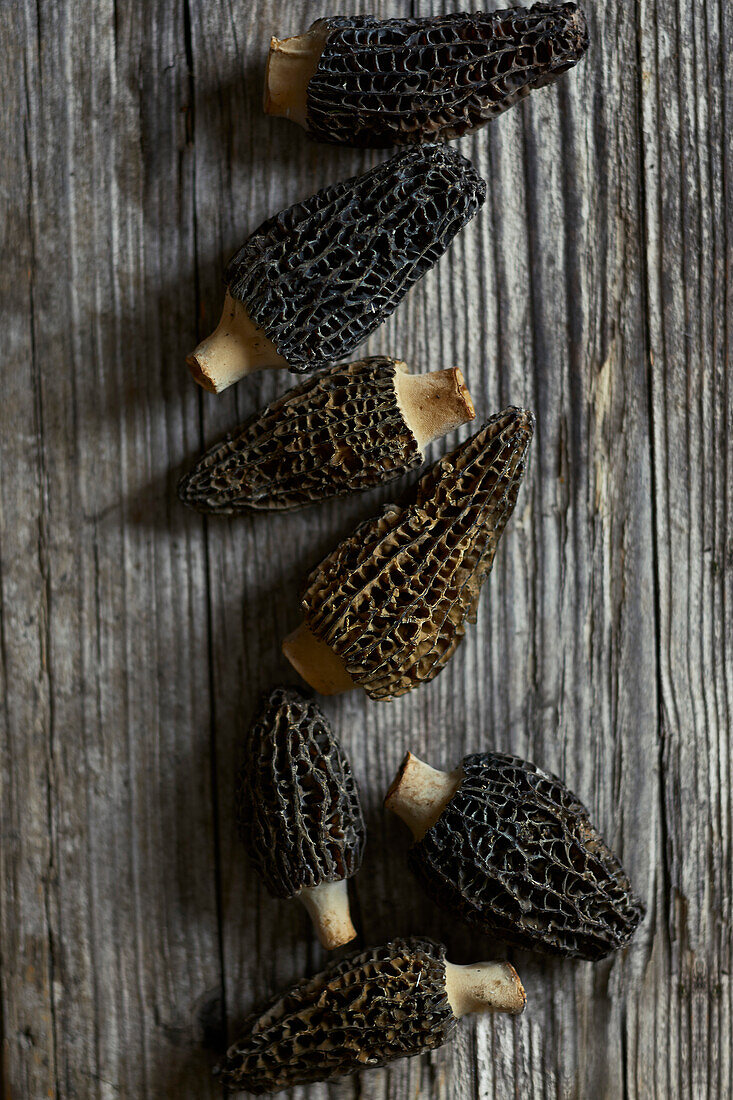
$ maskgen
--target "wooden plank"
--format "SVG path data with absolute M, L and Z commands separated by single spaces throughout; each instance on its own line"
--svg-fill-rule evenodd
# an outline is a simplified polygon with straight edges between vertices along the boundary
M 732 430 L 730 319 L 733 315 L 730 274 L 733 257 L 733 136 L 730 131 L 733 90 L 729 48 L 733 39 L 733 14 L 725 3 L 688 8 L 646 0 L 640 5 L 646 253 L 652 407 L 655 544 L 659 627 L 658 648 L 660 715 L 658 750 L 663 780 L 660 802 L 664 841 L 657 899 L 660 929 L 650 982 L 640 1010 L 651 1017 L 634 1069 L 640 1091 L 650 1095 L 729 1096 L 733 1094 L 731 948 L 731 716 L 733 712 L 731 502 Z

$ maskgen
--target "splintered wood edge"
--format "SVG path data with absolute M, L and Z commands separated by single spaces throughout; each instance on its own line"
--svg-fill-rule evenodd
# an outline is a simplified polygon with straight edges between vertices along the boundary
M 395 387 L 398 404 L 406 424 L 413 434 L 421 451 L 431 442 L 461 425 L 475 418 L 475 407 L 461 371 L 457 367 L 423 374 L 410 374 L 402 363 L 398 363 L 395 373 Z
M 285 117 L 307 130 L 307 93 L 308 85 L 316 70 L 329 33 L 327 25 L 317 23 L 304 34 L 283 39 L 272 37 L 267 60 L 263 101 L 263 112 L 271 116 Z
M 412 831 L 415 841 L 419 841 L 438 819 L 459 788 L 463 775 L 463 768 L 447 773 L 434 769 L 408 751 L 384 799 L 384 806 L 401 818 Z
M 316 637 L 303 622 L 298 628 L 285 638 L 282 644 L 282 652 L 301 676 L 320 694 L 331 695 L 353 690 L 357 686 L 347 671 L 342 659 L 325 643 Z
M 352 922 L 350 912 L 347 880 L 343 879 L 335 882 L 324 883 L 316 887 L 304 888 L 298 896 L 311 917 L 321 945 L 328 951 L 349 943 L 358 935 Z
M 514 967 L 505 962 L 483 962 L 465 965 L 458 965 L 446 962 L 446 995 L 454 1015 L 459 1018 L 470 1013 L 501 1012 L 517 1015 L 522 1013 L 526 1005 L 526 992 Z
M 288 363 L 277 351 L 265 333 L 252 322 L 244 304 L 235 298 L 227 291 L 220 321 L 212 334 L 198 345 L 186 361 L 194 380 L 209 392 L 219 393 L 253 371 L 269 368 L 288 368 Z

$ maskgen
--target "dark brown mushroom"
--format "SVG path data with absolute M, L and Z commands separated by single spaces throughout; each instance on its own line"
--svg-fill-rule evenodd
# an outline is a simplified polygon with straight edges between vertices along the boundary
M 247 736 L 244 761 L 237 778 L 237 808 L 239 831 L 251 860 L 272 896 L 283 898 L 298 896 L 310 914 L 322 945 L 329 949 L 345 944 L 357 936 L 349 914 L 347 880 L 360 868 L 366 833 L 357 787 L 348 759 L 318 706 L 295 689 L 278 687 L 266 698 Z
M 486 186 L 469 162 L 456 151 L 439 144 L 406 150 L 362 175 L 332 185 L 262 223 L 231 260 L 224 276 L 228 287 L 221 320 L 215 332 L 197 347 L 187 361 L 194 377 L 203 387 L 217 393 L 254 370 L 273 365 L 304 373 L 343 359 L 392 313 L 412 285 L 435 264 L 460 229 L 477 213 L 485 198 Z
M 408 854 L 408 863 L 430 898 L 474 928 L 518 946 L 549 953 L 596 960 L 628 944 L 644 914 L 644 906 L 634 894 L 622 866 L 591 823 L 587 809 L 558 778 L 517 757 L 495 753 L 471 754 L 451 773 L 439 772 L 408 753 L 384 803 L 407 823 L 416 841 Z
M 301 603 L 305 622 L 283 643 L 283 651 L 300 674 L 319 692 L 330 694 L 361 686 L 372 699 L 391 699 L 433 679 L 447 663 L 465 634 L 466 623 L 475 622 L 481 588 L 493 565 L 497 545 L 515 505 L 533 432 L 533 416 L 525 410 L 511 407 L 491 418 L 478 433 L 434 465 L 418 483 L 412 503 L 404 507 L 387 506 L 378 517 L 364 522 L 310 573 Z
M 489 962 L 460 967 L 446 961 L 444 947 L 429 940 L 412 938 L 392 941 L 384 946 L 354 952 L 311 979 L 306 979 L 270 1001 L 263 1011 L 249 1017 L 238 1040 L 232 1045 L 217 1073 L 227 1088 L 259 1094 L 276 1092 L 289 1087 L 343 1076 L 435 1049 L 452 1039 L 459 1018 L 466 1014 L 493 1011 L 519 1014 L 525 1008 L 525 994 L 517 973 L 508 963 Z
M 268 60 L 264 106 L 267 114 L 286 117 L 302 126 L 313 139 L 330 143 L 378 147 L 457 138 L 475 131 L 535 90 L 552 82 L 580 61 L 588 46 L 588 28 L 584 14 L 576 3 L 539 3 L 529 8 L 517 7 L 506 10 L 378 20 L 372 16 L 342 16 L 319 19 L 306 33 L 282 40 L 272 39 Z
M 411 375 L 403 362 L 385 357 L 375 357 L 350 364 L 335 366 L 306 380 L 250 419 L 233 434 L 207 452 L 179 483 L 180 500 L 202 512 L 225 514 L 252 510 L 283 511 L 295 509 L 354 491 L 367 489 L 398 477 L 423 463 L 423 450 L 432 440 L 474 417 L 474 408 L 458 368 Z

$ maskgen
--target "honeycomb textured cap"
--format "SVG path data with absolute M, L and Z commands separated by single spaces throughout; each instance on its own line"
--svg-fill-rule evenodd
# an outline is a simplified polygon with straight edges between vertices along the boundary
M 327 18 L 315 25 L 328 28 L 326 43 L 306 92 L 307 132 L 318 141 L 376 147 L 457 138 L 476 130 L 537 88 L 555 80 L 580 60 L 588 47 L 588 29 L 584 14 L 576 3 L 539 3 L 530 8 L 513 8 L 487 13 L 441 15 L 427 18 L 398 18 L 381 21 L 369 16 Z
M 358 790 L 347 758 L 318 706 L 295 689 L 278 687 L 266 697 L 246 741 L 245 758 L 238 775 L 236 800 L 239 831 L 251 859 L 271 894 L 281 898 L 291 897 L 306 888 L 351 877 L 360 867 L 366 835 Z
M 531 412 L 511 406 L 490 419 L 481 430 L 433 466 L 419 481 L 413 502 L 405 507 L 388 506 L 381 515 L 364 523 L 310 574 L 302 601 L 307 627 L 342 659 L 350 676 L 374 699 L 394 698 L 434 678 L 447 663 L 464 635 L 467 623 L 475 622 L 481 588 L 492 567 L 499 539 L 513 510 L 524 473 L 534 422 Z
M 395 387 L 396 359 L 375 357 L 346 365 L 334 366 L 309 378 L 250 419 L 225 440 L 208 450 L 179 484 L 180 500 L 202 512 L 227 514 L 252 510 L 287 511 L 389 481 L 422 464 L 422 454 L 400 411 Z
M 459 788 L 435 824 L 409 852 L 409 865 L 431 898 L 470 925 L 514 945 L 549 953 L 597 960 L 628 943 L 644 914 L 644 907 L 632 891 L 624 870 L 591 823 L 587 809 L 558 778 L 515 756 L 489 753 L 468 755 L 463 762 L 464 777 Z
M 455 151 L 439 144 L 406 150 L 362 175 L 332 185 L 264 222 L 231 260 L 225 275 L 231 296 L 243 302 L 252 322 L 261 329 L 294 371 L 308 371 L 345 357 L 393 312 L 410 287 L 435 264 L 462 226 L 475 215 L 485 199 L 486 185 L 468 161 Z
M 438 1047 L 450 1039 L 458 1023 L 448 1003 L 445 988 L 445 948 L 427 939 L 397 939 L 382 947 L 353 952 L 312 979 L 302 981 L 284 994 L 274 998 L 261 1013 L 251 1016 L 217 1072 L 226 1086 L 259 1094 L 349 1074 Z

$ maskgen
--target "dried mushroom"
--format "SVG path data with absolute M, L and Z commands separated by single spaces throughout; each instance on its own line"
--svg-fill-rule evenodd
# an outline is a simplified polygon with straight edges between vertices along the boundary
M 302 600 L 305 622 L 283 642 L 283 651 L 300 674 L 317 690 L 327 695 L 361 685 L 372 699 L 391 699 L 433 679 L 447 663 L 464 635 L 466 623 L 475 622 L 481 587 L 492 567 L 498 542 L 515 505 L 533 432 L 533 414 L 511 406 L 490 419 L 479 432 L 433 466 L 418 483 L 413 502 L 405 507 L 387 506 L 380 515 L 362 524 L 310 573 Z
M 405 364 L 395 359 L 376 357 L 345 365 L 334 366 L 296 386 L 209 451 L 179 483 L 180 500 L 205 513 L 230 513 L 251 510 L 286 511 L 389 481 L 422 464 L 424 447 L 432 440 L 474 417 L 474 409 L 460 371 L 456 368 L 419 375 L 408 373 Z
M 473 753 L 452 773 L 439 772 L 408 753 L 384 803 L 408 824 L 416 840 L 408 855 L 409 866 L 432 899 L 473 927 L 517 946 L 595 961 L 628 944 L 643 916 L 645 908 L 633 892 L 622 866 L 591 823 L 587 809 L 557 777 L 513 756 L 494 753 Z
M 397 939 L 381 947 L 354 952 L 311 979 L 304 980 L 271 1001 L 261 1013 L 251 1016 L 238 1040 L 232 1045 L 217 1072 L 226 1087 L 258 1094 L 276 1092 L 289 1087 L 352 1074 L 366 1068 L 382 1066 L 391 1061 L 435 1049 L 451 1039 L 461 1015 L 495 1010 L 519 1015 L 525 1007 L 525 993 L 516 972 L 509 964 L 491 962 L 459 967 L 446 961 L 444 947 L 427 939 Z
M 530 8 L 380 20 L 368 15 L 321 18 L 304 34 L 282 40 L 272 39 L 268 60 L 264 106 L 266 113 L 292 119 L 318 141 L 376 147 L 458 138 L 476 130 L 537 88 L 551 83 L 581 59 L 589 44 L 585 15 L 576 3 L 539 3 Z
M 406 150 L 362 175 L 334 184 L 262 223 L 231 260 L 224 276 L 228 287 L 220 326 L 187 359 L 193 376 L 205 388 L 217 393 L 253 370 L 275 365 L 303 373 L 344 358 L 393 312 L 409 288 L 437 262 L 459 230 L 473 217 L 484 202 L 487 187 L 466 158 L 440 144 Z
M 357 787 L 347 758 L 318 706 L 295 689 L 276 688 L 265 700 L 247 738 L 244 762 L 237 778 L 237 814 L 240 833 L 251 860 L 272 896 L 282 898 L 298 897 L 309 911 L 323 947 L 333 948 L 351 941 L 356 935 L 349 913 L 347 881 L 360 868 L 365 840 L 365 828 Z

